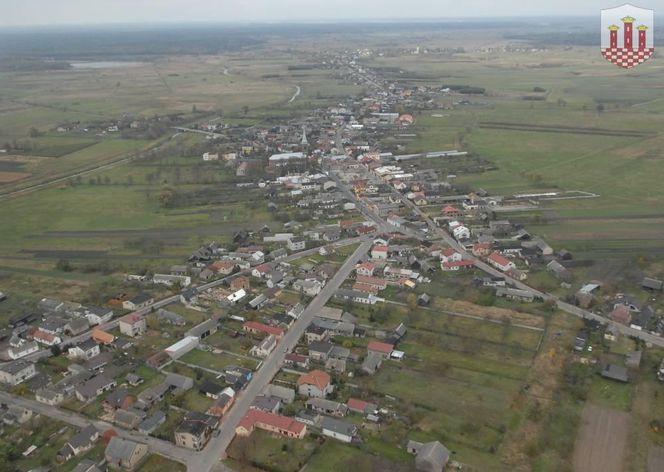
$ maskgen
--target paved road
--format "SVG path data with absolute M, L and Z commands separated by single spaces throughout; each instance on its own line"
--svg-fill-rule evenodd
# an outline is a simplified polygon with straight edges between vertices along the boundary
M 298 320 L 291 326 L 270 356 L 264 360 L 259 370 L 255 372 L 251 381 L 244 391 L 239 393 L 235 404 L 223 419 L 219 436 L 211 440 L 203 451 L 192 458 L 189 464 L 189 470 L 195 472 L 211 470 L 225 453 L 235 435 L 235 429 L 255 398 L 265 387 L 277 373 L 283 364 L 285 353 L 292 351 L 314 317 L 327 302 L 350 274 L 359 260 L 366 255 L 372 244 L 372 239 L 366 239 L 358 248 L 343 264 L 332 279 L 328 282 L 320 293 L 312 300 Z
M 2 392 L 0 392 L 0 402 L 18 405 L 37 413 L 74 426 L 78 428 L 83 428 L 90 425 L 94 425 L 99 431 L 104 431 L 110 428 L 114 429 L 118 434 L 121 437 L 143 443 L 148 445 L 151 453 L 156 453 L 175 461 L 185 464 L 187 464 L 192 454 L 191 450 L 179 447 L 170 442 L 149 436 L 133 431 L 128 431 L 103 421 L 91 420 L 79 414 L 50 406 L 36 401 Z
M 391 192 L 401 200 L 407 208 L 409 208 L 428 224 L 430 235 L 436 235 L 445 241 L 448 245 L 464 255 L 466 259 L 473 260 L 477 268 L 492 276 L 504 277 L 509 284 L 519 289 L 528 291 L 545 300 L 552 300 L 560 310 L 578 317 L 597 321 L 606 325 L 614 326 L 621 334 L 638 338 L 657 346 L 664 347 L 664 338 L 620 324 L 599 315 L 565 302 L 555 295 L 540 291 L 531 287 L 523 282 L 510 277 L 469 253 L 463 246 L 444 230 L 436 225 L 433 220 L 411 201 L 398 191 L 390 186 Z M 361 201 L 350 191 L 348 195 L 360 205 Z M 338 186 L 348 192 L 347 188 L 344 183 L 336 179 Z M 377 182 L 375 177 L 367 173 L 370 179 Z M 374 220 L 383 219 L 374 214 Z M 408 233 L 416 236 L 415 232 Z

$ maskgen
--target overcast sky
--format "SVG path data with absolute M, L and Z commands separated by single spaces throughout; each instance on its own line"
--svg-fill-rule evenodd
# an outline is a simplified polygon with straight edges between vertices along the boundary
M 617 0 L 428 0 L 0 0 L 0 26 L 84 24 L 187 22 L 252 22 L 325 20 L 443 18 L 494 16 L 583 16 L 598 15 L 599 7 L 606 8 L 616 6 L 624 2 Z M 664 7 L 664 0 L 634 0 L 639 6 L 649 8 Z

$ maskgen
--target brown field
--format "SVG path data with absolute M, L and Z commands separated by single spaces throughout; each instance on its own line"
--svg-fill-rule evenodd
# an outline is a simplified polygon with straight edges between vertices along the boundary
M 575 472 L 619 472 L 623 471 L 624 453 L 629 427 L 629 414 L 620 411 L 587 404 L 584 408 L 582 415 L 582 423 L 577 437 L 574 455 L 573 466 Z
M 0 172 L 0 184 L 9 183 L 15 182 L 21 180 L 30 176 L 30 173 L 12 172 Z
M 651 447 L 649 451 L 648 458 L 648 472 L 656 472 L 664 470 L 664 448 L 660 447 Z

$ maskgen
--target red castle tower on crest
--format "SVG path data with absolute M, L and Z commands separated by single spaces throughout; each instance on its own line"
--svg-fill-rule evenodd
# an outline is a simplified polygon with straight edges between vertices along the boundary
M 623 26 L 623 43 L 621 48 L 619 45 L 619 37 L 618 33 L 621 28 L 614 24 L 608 26 L 609 34 L 609 42 L 608 47 L 602 47 L 602 55 L 609 61 L 623 68 L 631 68 L 642 63 L 647 61 L 653 54 L 654 48 L 647 48 L 648 36 L 648 27 L 645 25 L 641 25 L 636 28 L 638 35 L 638 47 L 634 48 L 634 24 L 637 20 L 631 16 L 627 15 L 621 19 Z

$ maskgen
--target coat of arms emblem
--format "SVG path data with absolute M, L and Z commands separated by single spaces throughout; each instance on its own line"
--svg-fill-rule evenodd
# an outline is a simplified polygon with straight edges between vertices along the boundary
M 610 62 L 620 67 L 630 69 L 649 60 L 654 52 L 654 11 L 634 6 L 628 3 L 614 8 L 601 10 L 601 53 Z

